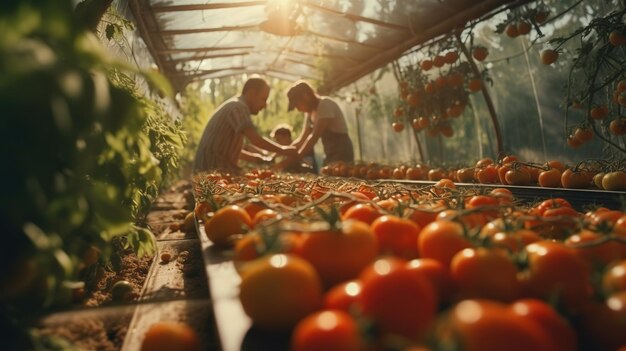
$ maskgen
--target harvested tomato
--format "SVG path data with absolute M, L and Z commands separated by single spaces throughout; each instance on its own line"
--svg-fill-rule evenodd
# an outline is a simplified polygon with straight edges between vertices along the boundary
M 558 188 L 562 187 L 561 180 L 562 173 L 559 169 L 555 168 L 551 168 L 551 169 L 540 172 L 538 178 L 538 182 L 541 187 L 547 187 Z
M 419 259 L 414 259 L 408 262 L 409 269 L 413 270 L 426 277 L 432 284 L 434 286 L 440 301 L 440 303 L 444 303 L 448 302 L 450 298 L 456 290 L 456 288 L 452 279 L 449 269 L 440 262 L 436 260 L 427 258 L 417 258 Z
M 385 215 L 378 218 L 372 223 L 371 227 L 378 241 L 380 252 L 384 254 L 387 253 L 404 258 L 409 259 L 416 258 L 418 254 L 416 243 L 420 232 L 420 227 L 413 221 L 392 215 Z
M 276 254 L 262 257 L 256 260 L 246 263 L 240 270 L 241 279 L 240 292 L 240 300 L 244 311 L 251 318 L 255 325 L 268 330 L 288 330 L 294 326 L 307 315 L 319 309 L 322 305 L 322 288 L 318 274 L 310 263 L 294 255 L 288 254 Z
M 169 351 L 173 350 L 188 351 L 200 351 L 201 349 L 199 338 L 196 332 L 187 324 L 179 322 L 174 322 L 162 321 L 151 325 L 145 335 L 141 345 L 141 351 Z
M 609 241 L 601 240 L 605 237 L 602 234 L 588 230 L 582 230 L 572 235 L 565 240 L 565 244 L 569 247 L 573 249 L 576 254 L 586 263 L 590 271 L 594 269 L 602 269 L 612 262 L 619 260 L 621 257 L 621 244 L 619 242 L 611 240 Z
M 362 309 L 364 315 L 373 318 L 375 324 L 382 334 L 396 334 L 413 340 L 423 337 L 434 320 L 438 302 L 434 287 L 430 281 L 420 274 L 408 268 L 405 260 L 393 258 L 382 258 L 369 265 L 359 276 L 362 283 L 362 288 L 357 300 Z
M 507 305 L 493 301 L 485 300 L 464 300 L 453 307 L 448 317 L 441 328 L 443 334 L 438 338 L 442 350 L 453 347 L 467 351 L 496 351 L 505 350 L 526 351 L 530 350 L 539 351 L 553 350 L 551 341 L 541 329 L 539 325 L 529 318 L 513 313 Z
M 504 250 L 497 249 L 475 248 L 477 249 L 468 248 L 457 253 L 452 260 L 450 267 L 450 274 L 458 290 L 458 299 L 473 298 L 482 298 L 495 300 L 505 302 L 510 302 L 517 298 L 520 294 L 520 285 L 517 279 L 518 270 L 512 259 L 508 256 Z
M 358 351 L 363 349 L 364 343 L 359 331 L 356 321 L 347 313 L 339 310 L 325 310 L 311 314 L 298 323 L 293 332 L 291 343 L 291 350 L 296 351 Z
M 383 214 L 379 210 L 375 208 L 369 204 L 361 203 L 350 207 L 345 212 L 342 217 L 343 220 L 351 219 L 358 220 L 365 223 L 370 224 L 377 218 Z
M 551 341 L 552 345 L 550 349 L 562 351 L 571 351 L 578 350 L 577 339 L 576 335 L 572 327 L 567 320 L 560 315 L 550 306 L 543 301 L 535 299 L 522 299 L 516 301 L 509 307 L 514 314 L 524 317 L 533 321 L 538 325 L 545 338 Z
M 329 289 L 324 296 L 324 308 L 329 309 L 342 310 L 347 312 L 351 311 L 361 291 L 361 282 L 357 280 L 353 280 L 338 284 Z
M 522 273 L 520 277 L 526 296 L 543 299 L 556 298 L 563 303 L 565 307 L 574 309 L 592 295 L 592 288 L 588 279 L 589 272 L 582 261 L 571 249 L 560 243 L 546 240 L 530 244 L 525 249 L 528 260 L 528 269 Z
M 604 175 L 602 179 L 602 186 L 604 190 L 619 191 L 626 190 L 626 172 L 620 171 L 616 171 L 614 172 L 610 172 Z
M 325 287 L 329 287 L 338 283 L 356 278 L 361 270 L 375 259 L 378 254 L 378 244 L 370 226 L 362 222 L 354 220 L 347 220 L 342 222 L 341 229 L 334 229 L 323 231 L 303 233 L 297 251 L 299 255 L 311 263 L 319 274 Z
M 232 246 L 231 236 L 246 233 L 251 228 L 252 222 L 247 212 L 242 208 L 236 205 L 228 205 L 218 210 L 204 225 L 206 235 L 216 246 L 223 247 L 227 247 Z
M 455 222 L 439 220 L 428 224 L 420 233 L 418 240 L 418 250 L 421 258 L 432 258 L 442 263 L 445 267 L 449 266 L 452 259 L 458 252 L 464 249 L 472 247 L 472 245 L 463 235 L 463 229 L 461 225 Z

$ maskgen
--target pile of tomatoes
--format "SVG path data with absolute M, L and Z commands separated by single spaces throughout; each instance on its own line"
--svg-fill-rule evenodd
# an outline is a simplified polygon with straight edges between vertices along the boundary
M 438 349 L 489 350 L 615 350 L 626 345 L 626 212 L 599 207 L 581 213 L 562 198 L 539 199 L 534 203 L 519 203 L 507 189 L 459 189 L 447 178 L 431 186 L 391 183 L 374 183 L 353 179 L 275 174 L 269 170 L 238 177 L 222 174 L 197 174 L 194 180 L 197 203 L 195 213 L 210 240 L 224 250 L 231 250 L 241 279 L 240 298 L 244 310 L 257 327 L 271 331 L 290 331 L 292 350 L 434 350 Z
M 582 162 L 576 165 L 568 166 L 557 160 L 553 160 L 542 164 L 522 162 L 515 156 L 507 155 L 495 161 L 490 158 L 479 159 L 473 166 L 451 168 L 433 167 L 423 164 L 391 166 L 374 163 L 353 165 L 340 162 L 324 166 L 320 172 L 325 175 L 357 178 L 371 180 L 386 179 L 409 180 L 424 180 L 437 181 L 445 178 L 462 183 L 497 184 L 523 186 L 536 186 L 554 188 L 587 189 L 591 188 L 603 190 L 621 191 L 626 190 L 626 166 L 623 161 L 610 163 L 602 161 Z

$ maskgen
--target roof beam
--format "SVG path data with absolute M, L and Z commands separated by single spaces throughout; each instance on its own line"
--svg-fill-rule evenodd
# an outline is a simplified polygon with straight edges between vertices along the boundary
M 238 52 L 236 53 L 219 54 L 207 55 L 197 55 L 190 57 L 170 60 L 166 61 L 170 63 L 175 63 L 193 61 L 208 59 L 217 58 L 229 57 L 246 55 L 248 53 L 246 52 Z
M 164 12 L 187 11 L 191 11 L 208 10 L 230 8 L 235 8 L 253 6 L 264 5 L 268 1 L 264 0 L 262 1 L 252 1 L 232 3 L 213 3 L 205 4 L 183 5 L 160 5 L 152 6 L 152 11 L 156 13 L 157 12 Z
M 337 15 L 348 19 L 354 21 L 360 21 L 370 23 L 375 25 L 392 29 L 407 31 L 410 29 L 406 26 L 400 25 L 386 22 L 370 18 L 348 13 L 346 13 L 328 8 L 311 2 L 309 1 L 302 3 L 306 6 L 325 12 Z
M 336 37 L 315 32 L 308 30 L 305 32 L 308 33 L 314 36 L 322 38 L 345 43 L 357 45 L 369 48 L 378 50 L 382 50 L 386 48 L 370 44 L 359 42 L 356 41 L 343 38 Z
M 258 28 L 258 25 L 249 25 L 245 26 L 228 26 L 216 28 L 209 28 L 187 29 L 165 30 L 161 30 L 153 32 L 150 34 L 159 35 L 182 35 L 186 34 L 207 33 L 209 32 L 236 31 L 251 29 L 255 29 Z
M 246 68 L 241 66 L 237 66 L 235 67 L 227 67 L 216 69 L 204 70 L 182 71 L 173 72 L 172 75 L 186 77 L 193 77 L 200 76 L 227 70 L 237 70 L 244 69 Z
M 249 49 L 253 49 L 255 46 L 234 46 L 230 47 L 207 47 L 189 48 L 171 49 L 167 49 L 157 50 L 156 52 L 160 54 L 170 54 L 190 52 L 212 52 L 224 50 L 234 50 Z

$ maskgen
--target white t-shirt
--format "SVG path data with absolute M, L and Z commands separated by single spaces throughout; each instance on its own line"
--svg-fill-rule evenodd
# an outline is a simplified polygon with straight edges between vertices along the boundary
M 335 133 L 348 134 L 348 128 L 343 114 L 338 104 L 329 97 L 321 96 L 320 100 L 316 110 L 311 113 L 311 120 L 315 123 L 316 119 L 319 118 L 330 119 L 330 122 L 328 126 L 328 130 Z

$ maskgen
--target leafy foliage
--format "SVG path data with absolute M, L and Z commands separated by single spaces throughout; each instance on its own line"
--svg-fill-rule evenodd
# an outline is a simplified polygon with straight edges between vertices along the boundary
M 71 302 L 71 293 L 80 272 L 85 266 L 83 254 L 93 247 L 100 248 L 103 258 L 110 257 L 113 250 L 111 243 L 116 238 L 140 254 L 151 254 L 154 249 L 154 240 L 150 231 L 134 224 L 141 222 L 160 187 L 177 173 L 179 154 L 186 140 L 179 123 L 172 120 L 160 104 L 139 94 L 131 75 L 140 73 L 155 88 L 168 93 L 172 89 L 162 83 L 163 79 L 153 72 L 141 72 L 108 56 L 93 33 L 85 30 L 74 15 L 71 1 L 9 2 L 0 15 L 0 28 L 4 34 L 0 39 L 0 104 L 4 112 L 0 124 L 2 179 L 5 189 L 0 207 L 0 225 L 7 240 L 2 249 L 3 265 L 11 272 L 0 279 L 3 324 L 28 323 L 31 317 L 52 308 L 64 306 Z

